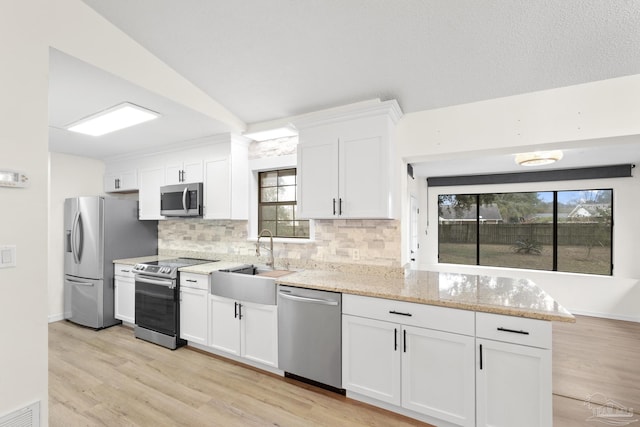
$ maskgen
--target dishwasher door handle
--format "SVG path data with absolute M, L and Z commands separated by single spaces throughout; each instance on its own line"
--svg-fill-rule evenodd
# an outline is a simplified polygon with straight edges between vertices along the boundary
M 339 304 L 338 301 L 314 298 L 305 297 L 287 293 L 279 292 L 279 295 L 283 298 L 301 302 L 310 303 L 320 304 L 325 305 L 336 306 Z

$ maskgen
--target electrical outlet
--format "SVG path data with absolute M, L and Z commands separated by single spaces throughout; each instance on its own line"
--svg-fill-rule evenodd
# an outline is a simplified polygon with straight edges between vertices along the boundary
M 352 258 L 355 262 L 356 261 L 360 259 L 359 250 L 360 249 L 353 249 L 352 252 Z

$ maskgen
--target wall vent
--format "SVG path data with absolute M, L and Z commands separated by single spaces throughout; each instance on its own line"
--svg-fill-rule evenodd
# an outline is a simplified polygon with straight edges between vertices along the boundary
M 40 427 L 40 402 L 38 401 L 28 406 L 1 417 L 0 418 L 0 427 Z

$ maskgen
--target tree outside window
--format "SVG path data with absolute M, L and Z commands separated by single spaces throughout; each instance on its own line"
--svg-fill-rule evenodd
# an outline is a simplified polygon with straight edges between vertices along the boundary
M 608 275 L 612 275 L 612 189 L 594 190 L 439 195 L 439 262 L 448 263 L 532 269 Z
M 258 232 L 266 229 L 270 230 L 274 237 L 299 238 L 309 238 L 309 220 L 297 220 L 296 183 L 296 168 L 259 172 L 258 213 Z

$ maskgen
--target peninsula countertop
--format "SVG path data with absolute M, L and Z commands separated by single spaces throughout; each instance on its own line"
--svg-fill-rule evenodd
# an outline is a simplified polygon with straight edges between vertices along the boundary
M 303 270 L 278 278 L 277 283 L 285 285 L 397 300 L 475 311 L 554 321 L 575 322 L 575 318 L 542 289 L 529 279 L 522 278 L 518 279 L 496 276 L 413 270 L 406 270 L 403 277 L 389 277 L 331 271 Z

